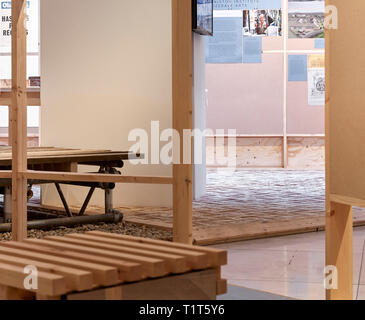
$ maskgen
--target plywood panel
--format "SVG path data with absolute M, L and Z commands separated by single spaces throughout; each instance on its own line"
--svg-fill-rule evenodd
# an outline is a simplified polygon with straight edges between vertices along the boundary
M 328 121 L 330 138 L 329 145 L 329 155 L 330 193 L 365 200 L 365 132 L 364 128 L 365 118 L 365 110 L 364 106 L 365 96 L 364 84 L 365 80 L 365 68 L 364 64 L 365 46 L 362 40 L 365 36 L 365 30 L 362 20 L 362 14 L 365 9 L 365 1 L 349 1 L 334 0 L 329 2 L 337 7 L 339 24 L 338 29 L 329 31 L 330 38 L 329 47 L 331 54 L 327 63 L 329 70 L 329 80 L 330 90 L 328 100 L 330 113 Z

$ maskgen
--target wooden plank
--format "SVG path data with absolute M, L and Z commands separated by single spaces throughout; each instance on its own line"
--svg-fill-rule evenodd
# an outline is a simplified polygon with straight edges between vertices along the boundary
M 214 269 L 207 270 L 159 279 L 146 281 L 122 286 L 122 299 L 125 300 L 216 300 L 216 286 L 217 282 L 216 277 L 216 273 Z
M 28 88 L 27 93 L 27 106 L 41 106 L 40 91 L 30 91 Z M 12 101 L 12 95 L 10 90 L 6 90 L 2 89 L 0 92 L 0 106 L 10 106 Z
M 51 296 L 64 294 L 67 293 L 66 283 L 63 276 L 52 274 L 40 271 L 38 273 L 38 291 Z M 0 283 L 3 285 L 24 290 L 24 280 L 27 275 L 24 272 L 24 268 L 16 266 L 3 263 L 0 263 Z M 35 289 L 30 289 L 29 291 L 35 292 Z
M 115 175 L 107 174 L 90 174 L 61 172 L 41 171 L 23 171 L 22 176 L 30 180 L 58 181 L 62 181 L 91 182 L 97 182 L 120 183 L 145 184 L 172 184 L 173 180 L 169 177 L 128 176 Z
M 288 140 L 287 133 L 288 135 L 287 129 L 288 119 L 287 115 L 288 111 L 287 107 L 288 77 L 287 69 L 288 63 L 288 54 L 287 50 L 288 36 L 289 25 L 288 24 L 288 0 L 282 0 L 282 17 L 283 17 L 282 21 L 283 25 L 282 24 L 283 35 L 282 40 L 283 38 L 283 110 L 282 118 L 283 120 L 283 139 L 282 162 L 284 170 L 288 167 Z
M 81 293 L 74 293 L 67 296 L 67 300 L 83 301 L 85 300 L 90 301 L 111 300 L 122 300 L 122 286 L 119 286 L 115 287 L 89 291 Z
M 52 274 L 60 275 L 64 277 L 66 284 L 66 288 L 70 291 L 82 291 L 89 290 L 93 288 L 93 277 L 91 272 L 86 271 L 74 268 L 71 268 L 57 265 L 57 264 L 46 263 L 31 259 L 27 259 L 18 257 L 14 257 L 9 255 L 0 254 L 0 263 L 4 263 L 24 268 L 28 265 L 31 265 L 37 267 L 37 270 L 40 271 Z
M 227 264 L 227 251 L 211 248 L 201 247 L 176 243 L 165 241 L 153 239 L 143 238 L 117 234 L 112 233 L 108 233 L 97 231 L 90 231 L 85 234 L 89 234 L 96 235 L 102 237 L 114 239 L 118 239 L 122 240 L 135 242 L 143 244 L 150 244 L 163 247 L 164 248 L 171 248 L 187 250 L 195 252 L 200 252 L 213 255 L 213 262 L 214 266 L 221 266 Z
M 352 198 L 352 197 L 343 196 L 332 194 L 329 195 L 329 200 L 332 202 L 340 203 L 358 207 L 365 208 L 365 200 L 361 199 Z
M 27 170 L 27 116 L 26 107 L 27 103 L 26 90 L 27 85 L 26 80 L 26 13 L 26 0 L 13 0 L 12 3 L 12 99 L 10 117 L 12 153 L 12 234 L 13 240 L 22 241 L 27 237 L 27 181 L 25 177 L 18 173 Z
M 43 254 L 32 251 L 32 246 L 21 242 L 5 242 L 0 244 L 0 253 L 28 259 L 39 260 L 37 261 L 48 263 L 56 263 L 57 265 L 89 271 L 93 273 L 94 281 L 95 282 L 102 285 L 111 285 L 120 283 L 120 282 L 116 268 L 106 265 L 90 263 L 81 261 L 76 259 L 72 259 L 56 257 L 52 255 L 48 254 Z
M 353 219 L 352 214 L 352 207 L 348 205 L 340 204 L 332 202 L 330 213 L 326 215 L 326 266 L 334 266 L 337 268 L 338 276 L 338 288 L 329 290 L 326 290 L 326 296 L 328 300 L 353 300 L 353 227 L 352 223 Z
M 34 300 L 35 293 L 25 290 L 15 288 L 3 285 L 0 285 L 0 300 L 5 300 L 9 301 L 10 300 L 17 300 L 15 301 L 22 300 Z
M 147 274 L 151 277 L 158 277 L 163 276 L 169 273 L 166 264 L 163 260 L 153 258 L 143 257 L 135 255 L 128 254 L 124 254 L 107 250 L 86 247 L 78 245 L 71 244 L 67 239 L 59 238 L 47 238 L 47 240 L 42 240 L 30 239 L 26 242 L 30 243 L 38 244 L 60 249 L 61 250 L 70 250 L 78 252 L 97 255 L 101 257 L 105 257 L 115 259 L 120 259 L 124 261 L 128 261 L 141 263 L 142 267 Z M 56 240 L 60 240 L 63 239 L 63 242 L 59 242 Z
M 132 248 L 131 250 L 137 249 L 150 250 L 150 252 L 159 252 L 176 255 L 184 257 L 190 269 L 202 269 L 214 266 L 214 258 L 213 254 L 211 254 L 184 249 L 175 248 L 169 247 L 150 244 L 144 244 L 136 242 L 119 239 L 113 239 L 91 234 L 70 234 L 65 236 L 77 239 L 82 239 L 103 243 L 115 245 L 125 248 Z
M 193 128 L 193 63 L 192 12 L 192 0 L 172 0 L 172 57 L 173 55 L 172 74 L 173 116 L 173 127 L 180 135 L 180 156 L 181 164 L 173 164 L 173 202 L 174 222 L 173 233 L 174 241 L 179 243 L 192 244 L 192 182 L 193 176 L 192 161 L 188 164 L 183 164 L 184 155 L 184 144 L 182 140 L 184 131 Z M 192 149 L 185 151 L 186 154 L 189 150 L 192 155 Z
M 326 85 L 328 92 L 327 101 L 329 112 L 328 119 L 330 164 L 329 170 L 330 178 L 330 194 L 365 200 L 365 168 L 364 164 L 365 154 L 365 132 L 364 128 L 365 118 L 365 108 L 363 107 L 365 95 L 362 85 L 365 81 L 364 64 L 365 46 L 363 42 L 357 40 L 365 35 L 365 29 L 361 20 L 362 13 L 365 9 L 365 1 L 354 1 L 355 8 L 347 2 L 339 0 L 332 0 L 327 3 L 337 7 L 339 27 L 328 31 L 328 39 L 326 51 L 331 52 L 327 57 L 327 72 Z M 357 53 L 349 57 L 349 52 Z M 355 34 L 352 30 L 358 30 Z
M 50 247 L 39 245 L 32 244 L 22 242 L 24 243 L 14 245 L 16 248 L 23 249 L 31 250 L 37 253 L 41 253 L 57 257 L 61 257 L 69 259 L 73 259 L 87 263 L 85 267 L 90 267 L 89 263 L 99 265 L 113 267 L 117 268 L 119 272 L 119 279 L 121 282 L 128 281 L 130 282 L 142 280 L 147 277 L 142 268 L 141 264 L 136 263 L 128 262 L 118 259 L 114 259 L 103 257 L 98 256 L 90 254 L 86 254 L 63 249 L 61 250 Z M 88 268 L 84 270 L 90 270 L 94 272 L 94 270 Z M 83 267 L 86 264 L 82 264 Z
M 12 177 L 12 171 L 4 170 L 5 171 L 0 171 L 0 179 L 11 179 Z
M 197 245 L 208 245 L 231 242 L 265 238 L 286 235 L 324 230 L 324 218 L 321 217 L 317 218 L 295 219 L 291 221 L 278 221 L 267 223 L 231 224 L 217 227 L 205 228 L 198 228 L 194 229 L 194 239 Z
M 135 255 L 143 257 L 147 257 L 165 260 L 171 273 L 181 273 L 186 272 L 191 270 L 183 256 L 177 254 L 156 252 L 145 248 L 132 248 L 127 246 L 121 245 L 112 244 L 103 242 L 95 241 L 95 239 L 91 239 L 91 240 L 76 234 L 72 235 L 66 235 L 63 237 L 57 237 L 53 236 L 49 237 L 45 237 L 46 240 L 50 240 L 69 243 L 86 247 L 99 249 L 117 252 L 125 254 L 128 254 L 128 259 L 130 259 L 130 255 Z
M 130 284 L 115 287 L 113 290 L 109 288 L 82 293 L 71 294 L 67 295 L 67 300 L 153 300 L 216 300 L 216 273 L 214 269 L 210 269 L 202 271 L 173 276 Z

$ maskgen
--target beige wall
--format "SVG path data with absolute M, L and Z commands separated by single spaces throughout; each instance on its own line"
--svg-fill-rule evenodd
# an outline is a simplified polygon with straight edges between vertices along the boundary
M 128 142 L 128 135 L 131 129 L 142 128 L 150 131 L 150 120 L 160 120 L 161 130 L 172 126 L 171 62 L 171 0 L 110 0 L 106 1 L 88 0 L 41 0 L 41 66 L 42 88 L 41 129 L 41 146 L 127 150 L 135 142 Z M 118 187 L 115 196 L 115 205 L 171 205 L 172 186 L 123 185 Z M 160 165 L 143 165 L 137 166 L 127 165 L 123 173 L 131 175 L 157 175 L 170 176 L 172 172 L 171 167 Z M 44 189 L 43 200 L 49 204 L 61 204 L 55 194 L 55 188 L 52 186 Z M 80 192 L 68 189 L 66 196 L 76 204 L 81 204 Z M 102 193 L 98 192 L 99 204 L 102 200 Z

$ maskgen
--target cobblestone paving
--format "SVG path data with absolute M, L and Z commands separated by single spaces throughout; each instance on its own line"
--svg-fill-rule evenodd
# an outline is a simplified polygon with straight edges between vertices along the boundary
M 193 222 L 194 227 L 211 227 L 226 224 L 268 222 L 315 217 L 320 217 L 324 215 L 325 201 L 325 179 L 323 171 L 260 170 L 239 170 L 232 172 L 214 169 L 209 169 L 207 183 L 207 192 L 205 196 L 197 201 L 194 201 Z M 170 208 L 142 207 L 122 207 L 121 210 L 130 218 L 135 218 L 148 222 L 158 222 L 172 225 L 172 212 Z M 356 215 L 363 214 L 365 219 L 365 211 L 358 209 Z

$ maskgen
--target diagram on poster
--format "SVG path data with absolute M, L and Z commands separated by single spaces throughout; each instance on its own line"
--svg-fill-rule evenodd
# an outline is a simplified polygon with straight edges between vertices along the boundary
M 39 52 L 39 0 L 27 0 L 27 35 L 28 33 L 27 42 L 27 52 Z M 11 1 L 0 1 L 0 51 L 4 53 L 5 52 L 11 53 L 11 32 L 12 28 L 11 9 Z
M 308 58 L 308 104 L 311 106 L 323 106 L 325 103 L 325 66 L 324 55 L 309 55 Z

